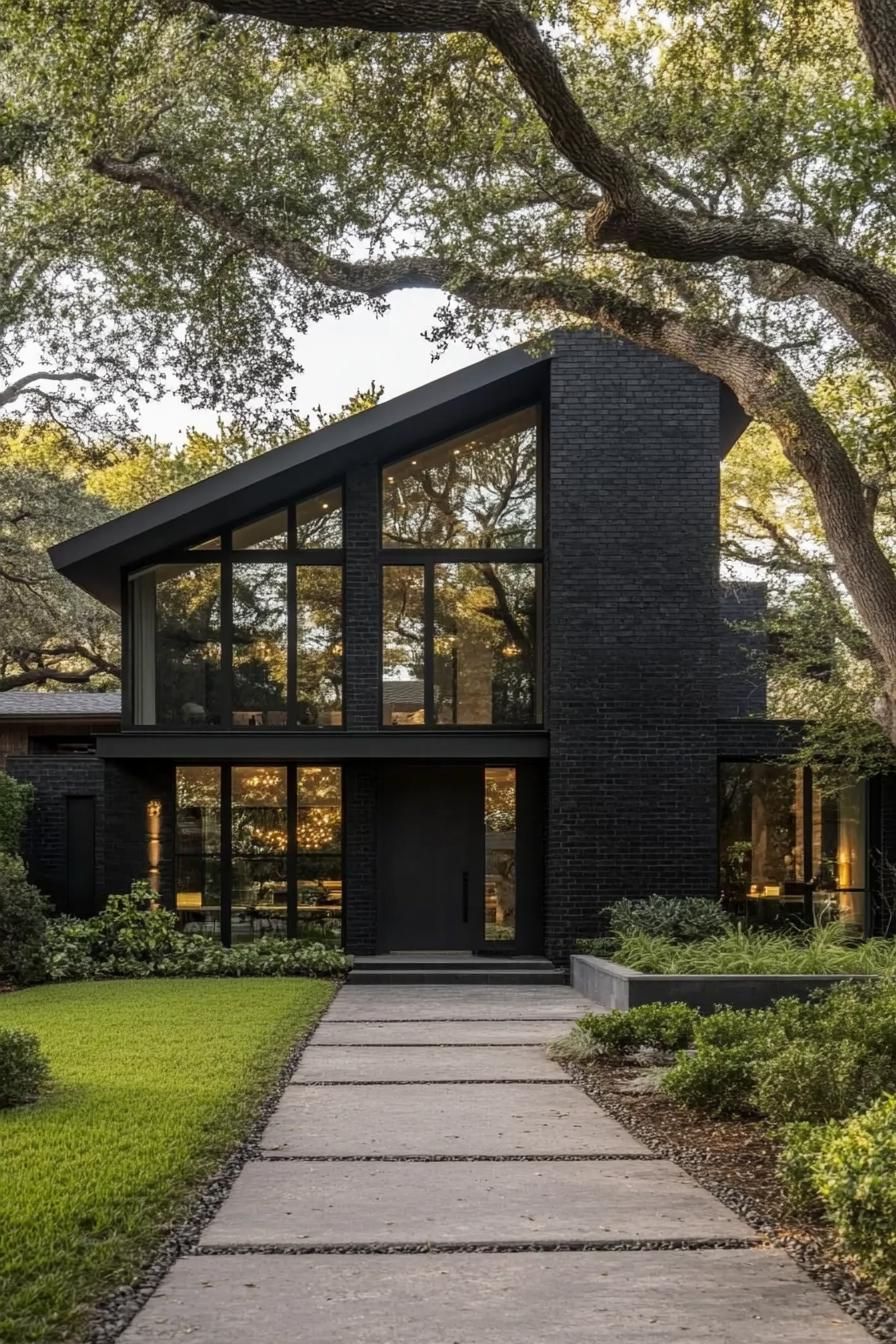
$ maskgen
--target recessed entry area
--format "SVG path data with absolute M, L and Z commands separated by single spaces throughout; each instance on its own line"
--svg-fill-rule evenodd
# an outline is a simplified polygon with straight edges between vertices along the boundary
M 381 768 L 377 794 L 378 822 L 379 947 L 383 951 L 439 951 L 516 950 L 520 930 L 518 864 L 518 767 L 511 765 L 493 766 L 467 762 L 429 765 L 385 765 Z M 522 884 L 522 894 L 529 895 L 531 883 Z

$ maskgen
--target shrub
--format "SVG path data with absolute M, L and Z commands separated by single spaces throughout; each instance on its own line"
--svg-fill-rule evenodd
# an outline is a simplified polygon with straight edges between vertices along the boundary
M 777 1162 L 777 1171 L 789 1205 L 794 1213 L 802 1214 L 819 1211 L 821 1206 L 816 1177 L 816 1166 L 823 1147 L 833 1128 L 840 1128 L 832 1124 L 820 1125 L 803 1121 L 784 1126 L 779 1135 L 782 1140 Z
M 685 943 L 724 933 L 732 927 L 730 917 L 718 902 L 697 897 L 667 898 L 655 894 L 644 900 L 620 899 L 610 907 L 608 918 L 610 935 L 617 943 L 631 933 L 643 933 L 677 942 Z
M 19 781 L 0 770 L 0 851 L 9 854 L 19 854 L 23 830 L 28 813 L 33 801 L 34 791 L 32 785 Z
M 643 1047 L 669 1053 L 686 1048 L 693 1039 L 698 1013 L 683 1003 L 642 1005 L 629 1010 L 586 1015 L 575 1024 L 571 1032 L 551 1048 L 552 1057 L 583 1062 L 599 1056 L 621 1058 L 632 1054 Z
M 718 1117 L 750 1113 L 753 1108 L 751 1101 L 755 1084 L 755 1063 L 751 1050 L 745 1046 L 723 1048 L 709 1044 L 693 1054 L 681 1054 L 675 1066 L 662 1078 L 661 1087 L 670 1097 L 684 1105 L 703 1110 Z
M 46 898 L 29 882 L 21 858 L 0 852 L 0 980 L 24 985 L 40 981 L 44 975 L 43 944 L 50 905 Z
M 47 979 L 60 980 L 155 976 L 172 977 L 205 976 L 333 976 L 345 972 L 347 960 L 339 949 L 319 943 L 307 943 L 267 936 L 231 949 L 201 935 L 186 935 L 178 930 L 174 913 L 155 906 L 153 894 L 145 883 L 135 883 L 128 894 L 109 896 L 105 910 L 88 920 L 61 918 L 50 922 L 44 942 L 43 957 Z
M 863 1113 L 852 1118 L 843 1125 L 829 1128 L 812 1165 L 816 1189 L 845 1249 L 856 1257 L 879 1289 L 889 1293 L 896 1291 L 896 1096 L 884 1096 Z
M 41 1051 L 37 1036 L 30 1032 L 16 1029 L 0 1028 L 0 1109 L 21 1105 L 35 1100 L 47 1084 L 49 1077 L 48 1063 Z

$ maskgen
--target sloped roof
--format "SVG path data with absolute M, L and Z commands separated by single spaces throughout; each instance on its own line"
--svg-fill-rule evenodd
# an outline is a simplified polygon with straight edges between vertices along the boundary
M 0 693 L 0 718 L 32 718 L 75 717 L 84 718 L 119 717 L 121 712 L 121 696 L 119 692 L 58 691 L 46 692 L 11 690 Z
M 52 547 L 48 553 L 56 569 L 114 609 L 120 606 L 120 569 L 152 560 L 161 550 L 182 547 L 282 503 L 284 499 L 309 494 L 334 482 L 346 469 L 380 455 L 400 457 L 423 443 L 436 441 L 538 399 L 545 385 L 551 352 L 520 346 L 488 358 L 226 470 Z

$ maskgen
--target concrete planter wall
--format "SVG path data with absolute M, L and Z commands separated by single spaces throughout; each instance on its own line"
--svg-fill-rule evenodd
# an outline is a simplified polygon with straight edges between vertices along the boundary
M 783 997 L 807 998 L 813 990 L 829 988 L 846 980 L 873 980 L 877 977 L 862 975 L 679 975 L 643 973 L 598 957 L 576 954 L 570 958 L 571 985 L 582 994 L 606 1009 L 626 1009 L 653 1002 L 683 1002 L 702 1011 L 710 1011 L 719 1005 L 741 1008 L 763 1008 Z

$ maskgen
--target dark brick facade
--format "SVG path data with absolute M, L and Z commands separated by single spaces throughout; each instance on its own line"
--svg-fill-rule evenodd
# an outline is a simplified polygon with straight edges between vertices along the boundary
M 345 945 L 358 954 L 373 953 L 377 946 L 377 899 L 376 842 L 377 828 L 376 805 L 376 765 L 365 762 L 349 762 L 343 768 L 344 836 L 345 930 Z
M 93 888 L 97 907 L 108 890 L 106 883 L 106 834 L 104 764 L 94 756 L 35 755 L 8 757 L 5 768 L 10 775 L 33 786 L 35 794 L 25 833 L 23 848 L 32 881 L 53 900 L 60 912 L 68 911 L 69 878 L 68 871 L 67 798 L 72 797 L 93 797 L 95 809 L 95 870 Z
M 552 364 L 550 397 L 548 619 L 548 725 L 551 733 L 545 908 L 546 952 L 556 957 L 568 952 L 576 935 L 595 932 L 599 909 L 620 897 L 651 893 L 712 896 L 716 889 L 716 765 L 715 716 L 719 614 L 718 548 L 719 390 L 717 382 L 684 365 L 596 335 L 560 335 Z

